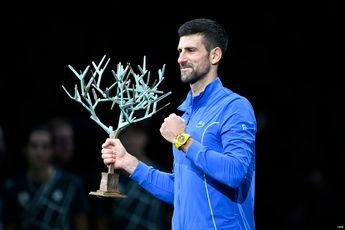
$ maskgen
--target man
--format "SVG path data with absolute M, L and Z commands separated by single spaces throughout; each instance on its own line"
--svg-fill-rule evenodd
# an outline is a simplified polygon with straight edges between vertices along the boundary
M 247 99 L 224 87 L 218 75 L 218 66 L 227 49 L 228 36 L 223 27 L 213 20 L 201 18 L 186 22 L 179 28 L 178 33 L 180 38 L 178 46 L 181 81 L 190 85 L 190 90 L 184 102 L 177 108 L 184 112 L 181 117 L 173 113 L 165 119 L 160 129 L 161 135 L 169 142 L 173 144 L 173 150 L 174 160 L 173 173 L 167 173 L 154 169 L 127 152 L 119 139 L 112 139 L 108 138 L 102 146 L 102 157 L 105 164 L 114 164 L 115 168 L 120 168 L 128 172 L 131 178 L 152 194 L 164 201 L 173 204 L 174 208 L 172 223 L 172 229 L 255 229 L 254 214 L 255 153 L 256 121 L 252 106 Z
M 76 154 L 75 133 L 74 128 L 72 122 L 66 118 L 57 116 L 51 118 L 48 122 L 49 128 L 50 128 L 54 138 L 54 153 L 52 159 L 54 165 L 62 169 L 70 171 L 75 172 L 76 165 Z
M 86 192 L 79 177 L 71 173 L 55 168 L 51 162 L 51 158 L 53 153 L 53 139 L 49 129 L 45 124 L 37 124 L 29 131 L 24 148 L 24 152 L 27 162 L 27 170 L 16 178 L 7 180 L 4 193 L 3 213 L 4 229 L 75 229 L 88 230 L 88 208 Z

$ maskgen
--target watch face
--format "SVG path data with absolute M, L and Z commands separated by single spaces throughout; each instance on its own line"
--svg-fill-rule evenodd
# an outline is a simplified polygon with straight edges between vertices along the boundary
M 184 136 L 179 136 L 178 139 L 179 142 L 184 142 L 185 138 Z

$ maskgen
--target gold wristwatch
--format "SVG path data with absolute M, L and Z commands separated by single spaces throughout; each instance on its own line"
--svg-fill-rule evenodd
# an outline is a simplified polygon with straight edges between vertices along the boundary
M 186 133 L 182 133 L 180 134 L 175 138 L 175 142 L 174 144 L 177 149 L 181 149 L 179 148 L 184 145 L 188 140 L 190 137 L 190 135 Z

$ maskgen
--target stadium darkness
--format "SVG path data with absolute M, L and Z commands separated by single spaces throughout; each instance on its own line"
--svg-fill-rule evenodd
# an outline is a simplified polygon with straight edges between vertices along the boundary
M 344 56 L 343 13 L 335 2 L 321 3 L 302 3 L 297 1 L 284 3 L 232 3 L 212 5 L 170 3 L 165 5 L 118 3 L 73 5 L 57 2 L 53 5 L 26 4 L 18 6 L 11 3 L 8 18 L 2 22 L 2 67 L 0 88 L 1 94 L 1 122 L 5 132 L 12 160 L 20 160 L 16 154 L 19 150 L 16 143 L 20 140 L 22 132 L 33 121 L 56 115 L 67 116 L 76 123 L 78 143 L 87 154 L 79 164 L 88 165 L 96 174 L 105 170 L 100 155 L 101 144 L 107 135 L 90 117 L 89 113 L 79 104 L 71 100 L 62 89 L 62 84 L 72 91 L 74 84 L 78 83 L 68 66 L 83 69 L 93 61 L 98 63 L 104 55 L 112 59 L 109 68 L 115 68 L 115 64 L 130 62 L 133 66 L 141 65 L 144 55 L 152 77 L 156 77 L 158 69 L 166 64 L 165 79 L 160 88 L 165 91 L 172 91 L 172 95 L 163 100 L 162 104 L 170 102 L 169 106 L 150 118 L 151 134 L 150 155 L 168 168 L 172 167 L 171 146 L 160 137 L 159 128 L 165 116 L 174 112 L 190 88 L 180 82 L 177 61 L 178 26 L 187 20 L 197 17 L 209 17 L 223 24 L 230 36 L 229 48 L 219 72 L 224 85 L 248 98 L 252 103 L 256 112 L 258 123 L 256 158 L 256 199 L 255 208 L 257 229 L 334 229 L 338 226 L 344 226 L 344 152 L 343 145 L 344 115 L 343 108 L 344 102 L 342 78 L 344 74 Z M 21 163 L 12 166 L 13 171 L 20 170 Z M 112 115 L 107 115 L 110 123 Z

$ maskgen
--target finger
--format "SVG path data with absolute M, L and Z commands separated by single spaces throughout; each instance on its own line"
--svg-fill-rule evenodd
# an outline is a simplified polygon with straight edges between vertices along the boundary
M 107 160 L 108 161 L 109 160 L 113 162 L 117 161 L 116 160 L 116 155 L 111 153 L 112 154 L 107 153 L 103 153 L 101 156 L 103 160 Z
M 168 119 L 171 120 L 175 118 L 176 118 L 176 114 L 173 113 L 169 115 Z
M 101 151 L 102 154 L 110 155 L 114 155 L 113 149 L 109 148 L 103 148 Z
M 114 146 L 115 144 L 114 139 L 110 138 L 107 138 L 105 142 L 102 144 L 102 148 L 106 148 L 110 146 Z
M 104 164 L 108 164 L 107 165 L 115 163 L 115 160 L 113 159 L 105 159 L 103 160 Z

